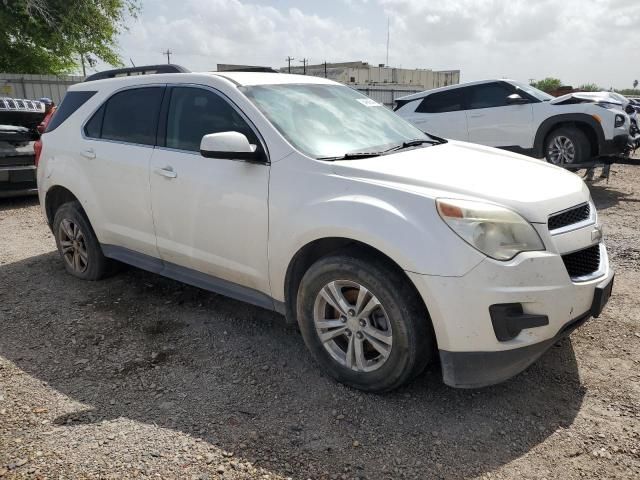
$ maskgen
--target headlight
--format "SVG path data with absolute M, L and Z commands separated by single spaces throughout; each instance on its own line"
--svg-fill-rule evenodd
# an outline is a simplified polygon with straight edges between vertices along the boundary
M 618 128 L 624 126 L 626 122 L 626 119 L 624 115 L 618 114 L 615 117 L 615 128 Z
M 437 199 L 436 203 L 439 214 L 452 230 L 466 242 L 489 257 L 504 261 L 512 259 L 519 253 L 527 251 L 536 251 L 545 250 L 543 243 L 534 228 L 523 218 L 513 211 L 496 205 L 464 200 L 444 199 Z

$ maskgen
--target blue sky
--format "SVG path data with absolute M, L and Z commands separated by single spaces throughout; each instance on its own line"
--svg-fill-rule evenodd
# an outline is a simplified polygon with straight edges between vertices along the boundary
M 375 64 L 385 62 L 387 18 L 391 23 L 390 65 L 408 68 L 461 69 L 463 80 L 506 77 L 524 81 L 558 75 L 566 84 L 597 83 L 604 87 L 630 87 L 634 79 L 639 77 L 638 56 L 640 4 L 638 0 L 482 0 L 271 0 L 142 0 L 142 11 L 137 20 L 129 22 L 129 31 L 121 35 L 119 42 L 123 60 L 132 59 L 137 65 L 166 62 L 161 52 L 169 48 L 174 52 L 172 60 L 193 70 L 213 70 L 218 62 L 283 66 L 288 54 L 298 59 L 309 58 L 312 62 L 362 60 Z

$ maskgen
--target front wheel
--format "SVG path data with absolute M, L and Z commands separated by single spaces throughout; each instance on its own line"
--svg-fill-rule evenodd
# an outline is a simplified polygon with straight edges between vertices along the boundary
M 401 274 L 380 261 L 344 255 L 338 255 L 321 259 L 311 267 L 303 277 L 299 290 L 297 307 L 299 323 L 304 340 L 312 355 L 325 371 L 339 381 L 355 388 L 367 391 L 387 391 L 398 387 L 422 371 L 433 354 L 434 340 L 429 318 L 415 291 Z
M 548 162 L 558 166 L 564 166 L 569 167 L 573 164 L 587 163 L 591 158 L 591 150 L 589 141 L 583 131 L 573 127 L 563 127 L 555 130 L 548 136 L 545 145 L 545 157 Z

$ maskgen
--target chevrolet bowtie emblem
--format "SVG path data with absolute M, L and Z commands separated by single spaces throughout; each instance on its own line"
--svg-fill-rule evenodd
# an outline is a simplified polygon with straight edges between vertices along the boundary
M 601 225 L 597 225 L 591 233 L 591 240 L 595 242 L 599 242 L 602 240 L 603 234 L 602 226 Z

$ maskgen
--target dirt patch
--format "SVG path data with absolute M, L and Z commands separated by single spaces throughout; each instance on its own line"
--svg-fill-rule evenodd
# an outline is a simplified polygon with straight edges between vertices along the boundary
M 606 233 L 611 259 L 617 271 L 615 292 L 606 311 L 550 350 L 540 361 L 508 383 L 480 390 L 454 390 L 443 385 L 436 365 L 409 386 L 387 395 L 366 395 L 335 383 L 313 364 L 296 329 L 286 326 L 279 315 L 131 268 L 103 282 L 83 282 L 66 275 L 35 200 L 6 200 L 0 206 L 0 477 L 5 478 L 237 478 L 355 479 L 410 478 L 640 478 L 640 303 L 637 294 L 640 283 L 640 166 L 614 165 L 609 183 L 601 181 L 591 187 Z

